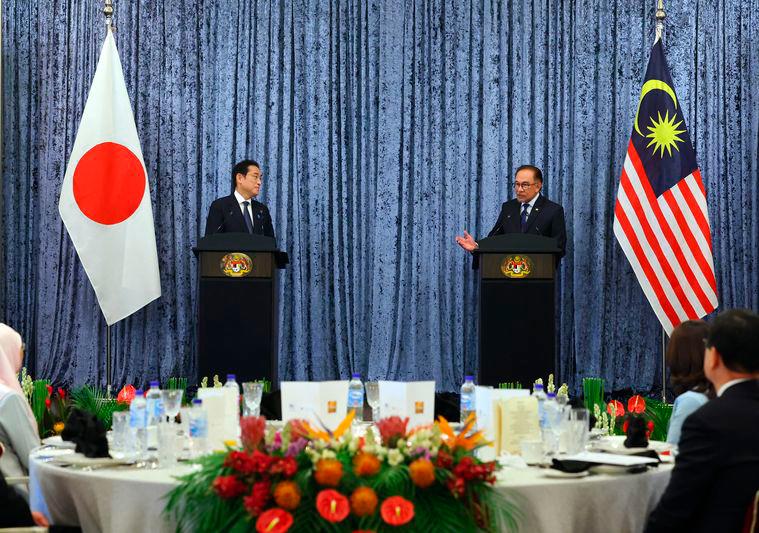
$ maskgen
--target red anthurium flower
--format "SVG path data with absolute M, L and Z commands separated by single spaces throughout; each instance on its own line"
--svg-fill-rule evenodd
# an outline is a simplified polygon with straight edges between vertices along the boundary
M 626 435 L 628 428 L 629 424 L 628 420 L 625 420 L 623 424 L 622 430 Z
M 625 416 L 625 412 L 624 405 L 620 401 L 616 400 L 611 400 L 607 405 L 607 411 L 609 415 L 612 415 L 612 404 L 616 409 L 615 417 Z
M 628 401 L 628 412 L 639 414 L 644 412 L 646 407 L 645 399 L 640 395 L 636 395 L 631 397 Z
M 64 389 L 60 387 L 59 386 L 57 390 L 59 398 L 62 400 L 64 400 L 66 396 L 66 393 Z
M 293 516 L 288 512 L 279 508 L 272 508 L 262 513 L 258 518 L 256 522 L 256 531 L 259 533 L 283 533 L 289 530 L 293 523 Z
M 51 400 L 49 397 L 45 399 L 45 405 L 47 409 L 50 409 L 51 405 Z
M 350 511 L 350 506 L 348 498 L 342 494 L 332 489 L 325 489 L 318 493 L 316 500 L 316 506 L 319 513 L 324 519 L 330 522 L 335 523 L 343 521 L 348 515 Z
M 380 512 L 382 518 L 386 523 L 394 526 L 398 526 L 406 524 L 412 520 L 414 516 L 414 507 L 413 503 L 400 496 L 394 496 L 386 499 L 381 505 Z
M 53 388 L 50 384 L 46 385 L 46 389 L 47 389 L 48 396 L 52 395 L 53 389 Z
M 650 438 L 651 434 L 653 433 L 655 426 L 653 421 L 649 420 L 647 423 L 647 430 L 646 435 L 647 433 L 647 438 Z
M 123 387 L 119 392 L 117 396 L 117 402 L 121 404 L 130 404 L 134 398 L 136 394 L 136 390 L 134 386 L 130 384 Z

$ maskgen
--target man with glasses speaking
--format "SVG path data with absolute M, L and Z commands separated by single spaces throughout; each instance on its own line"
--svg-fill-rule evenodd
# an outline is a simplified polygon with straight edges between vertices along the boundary
M 565 221 L 563 208 L 558 204 L 549 200 L 544 196 L 540 194 L 543 184 L 542 171 L 533 165 L 523 165 L 518 168 L 515 175 L 515 182 L 514 186 L 516 197 L 502 204 L 501 212 L 495 225 L 487 237 L 508 233 L 525 233 L 546 236 L 555 238 L 561 251 L 560 256 L 565 256 L 566 238 Z M 478 248 L 478 244 L 468 232 L 464 231 L 464 236 L 456 236 L 456 241 L 464 250 L 471 252 Z
M 232 172 L 232 194 L 215 200 L 210 207 L 206 224 L 205 235 L 220 233 L 247 233 L 275 237 L 271 217 L 267 206 L 253 199 L 259 194 L 262 182 L 262 174 L 259 164 L 252 160 L 244 160 L 234 165 Z

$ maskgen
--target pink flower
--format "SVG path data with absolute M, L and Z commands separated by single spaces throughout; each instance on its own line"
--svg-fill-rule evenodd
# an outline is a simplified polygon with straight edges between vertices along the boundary
M 392 417 L 384 418 L 376 423 L 380 433 L 383 445 L 386 446 L 395 447 L 398 440 L 406 436 L 407 426 L 409 418 L 402 419 L 397 416 L 390 416 Z

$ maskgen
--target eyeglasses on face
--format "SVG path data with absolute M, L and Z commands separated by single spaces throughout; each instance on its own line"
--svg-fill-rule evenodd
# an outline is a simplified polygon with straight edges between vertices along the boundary
M 515 182 L 514 187 L 514 189 L 518 190 L 522 189 L 523 190 L 528 189 L 534 185 L 536 183 L 532 182 Z

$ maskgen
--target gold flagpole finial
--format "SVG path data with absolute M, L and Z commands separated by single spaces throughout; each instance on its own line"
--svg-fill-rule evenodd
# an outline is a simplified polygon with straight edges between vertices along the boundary
M 112 27 L 112 21 L 114 9 L 113 8 L 113 0 L 104 0 L 103 13 L 106 19 L 106 24 L 108 27 Z M 111 28 L 114 29 L 116 28 Z
M 664 9 L 664 5 L 663 0 L 657 0 L 657 7 L 655 15 L 656 19 L 656 36 L 657 40 L 662 38 L 664 26 L 664 20 L 666 17 L 666 13 Z

